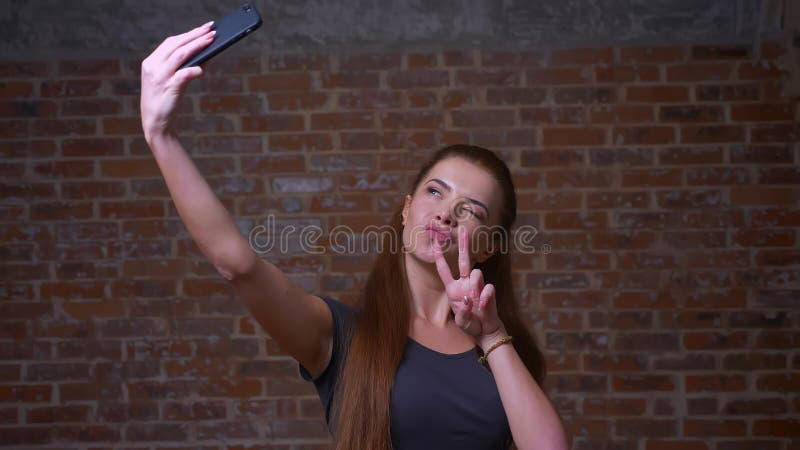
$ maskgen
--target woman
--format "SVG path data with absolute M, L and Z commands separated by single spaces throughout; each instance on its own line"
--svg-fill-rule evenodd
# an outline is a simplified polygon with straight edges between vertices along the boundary
M 169 37 L 142 64 L 141 112 L 144 135 L 163 174 L 179 214 L 204 255 L 234 287 L 257 321 L 300 365 L 304 378 L 315 381 L 339 449 L 507 449 L 512 442 L 520 449 L 566 449 L 561 421 L 539 386 L 544 376 L 544 362 L 536 344 L 515 314 L 508 247 L 509 231 L 516 214 L 515 196 L 507 166 L 488 150 L 469 146 L 445 147 L 420 171 L 411 193 L 393 218 L 392 229 L 402 237 L 402 247 L 393 244 L 389 235 L 368 279 L 361 307 L 357 310 L 335 300 L 306 293 L 277 268 L 256 255 L 179 143 L 172 123 L 177 103 L 188 82 L 203 75 L 199 66 L 175 71 L 187 58 L 211 42 L 214 34 L 209 23 L 182 35 Z

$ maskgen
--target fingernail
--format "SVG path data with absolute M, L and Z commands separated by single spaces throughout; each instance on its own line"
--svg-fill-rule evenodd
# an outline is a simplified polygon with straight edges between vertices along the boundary
M 211 27 L 209 26 L 213 25 L 214 21 L 210 21 L 205 24 L 203 25 L 206 27 Z

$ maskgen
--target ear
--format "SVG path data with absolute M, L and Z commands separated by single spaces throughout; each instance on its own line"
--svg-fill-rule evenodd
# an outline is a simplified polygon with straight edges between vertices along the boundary
M 407 194 L 405 197 L 403 209 L 401 214 L 402 216 L 402 225 L 405 226 L 407 219 L 407 217 L 409 212 L 410 204 L 412 199 L 411 195 Z

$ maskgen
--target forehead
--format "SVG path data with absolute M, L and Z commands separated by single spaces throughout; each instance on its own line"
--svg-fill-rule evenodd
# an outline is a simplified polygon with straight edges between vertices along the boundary
M 423 185 L 434 178 L 442 180 L 450 186 L 456 195 L 469 197 L 484 202 L 492 208 L 492 205 L 498 205 L 502 197 L 499 184 L 486 169 L 462 158 L 452 157 L 443 160 L 434 165 L 422 181 Z

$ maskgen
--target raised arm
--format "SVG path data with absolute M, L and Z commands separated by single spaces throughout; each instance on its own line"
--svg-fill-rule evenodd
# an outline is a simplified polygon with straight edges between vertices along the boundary
M 142 62 L 141 117 L 145 138 L 155 158 L 168 187 L 171 197 L 184 224 L 202 252 L 224 278 L 231 282 L 253 316 L 279 345 L 302 364 L 315 376 L 324 370 L 330 358 L 332 327 L 331 313 L 323 300 L 304 291 L 275 266 L 259 257 L 240 233 L 231 216 L 216 196 L 180 143 L 173 127 L 175 108 L 188 83 L 204 74 L 199 66 L 176 70 L 188 57 L 212 42 L 214 36 L 209 23 L 181 35 L 169 37 Z

